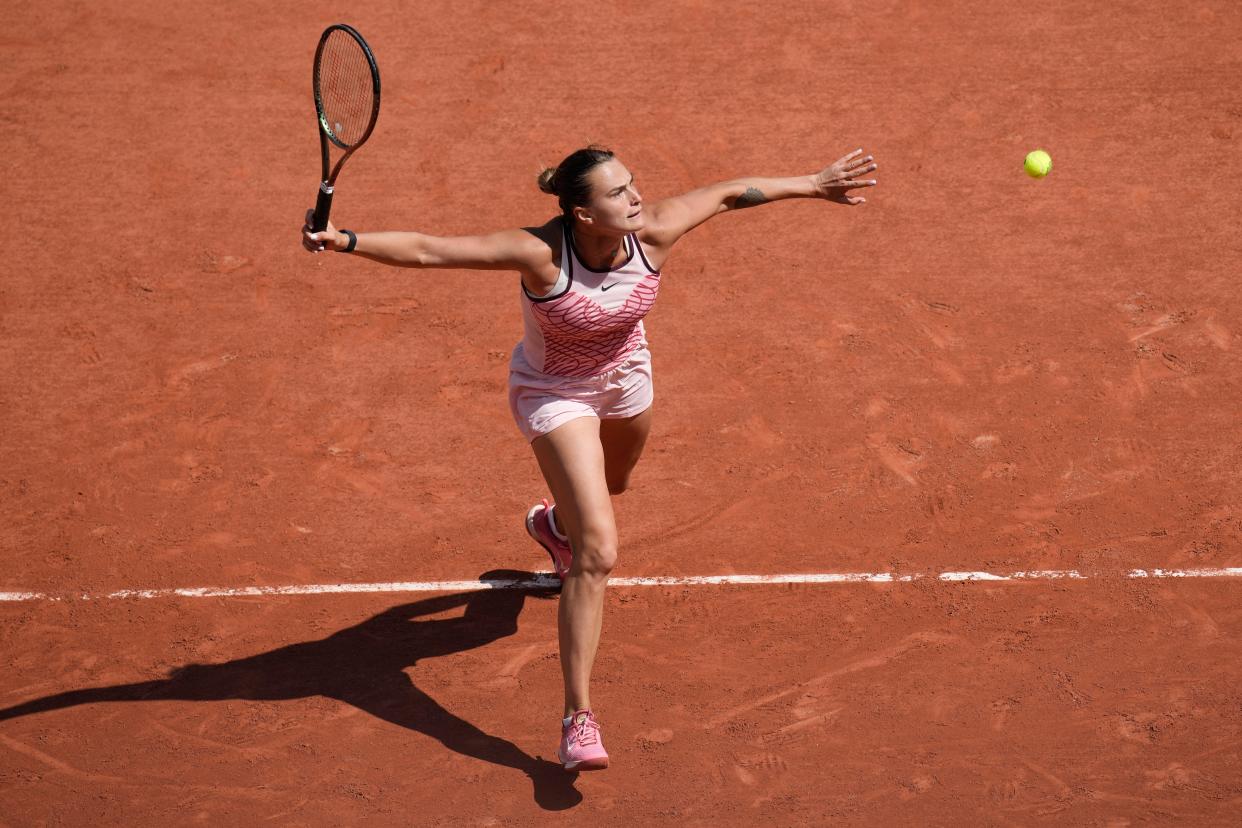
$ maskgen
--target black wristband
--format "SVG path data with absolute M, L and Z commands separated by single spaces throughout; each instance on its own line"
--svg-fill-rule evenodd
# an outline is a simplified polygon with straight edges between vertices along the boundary
M 357 241 L 357 236 L 352 230 L 341 228 L 340 232 L 346 235 L 349 240 L 347 246 L 340 252 L 349 253 L 354 251 Z

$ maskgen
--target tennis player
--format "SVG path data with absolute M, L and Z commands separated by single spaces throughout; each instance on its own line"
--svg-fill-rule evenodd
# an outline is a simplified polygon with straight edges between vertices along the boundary
M 519 430 L 530 443 L 554 502 L 538 502 L 526 515 L 526 530 L 549 554 L 563 585 L 559 609 L 559 644 L 565 691 L 559 758 L 567 770 L 602 769 L 609 764 L 589 695 L 589 681 L 600 637 L 605 584 L 618 556 L 618 538 L 611 498 L 625 491 L 651 428 L 652 368 L 642 320 L 657 298 L 664 265 L 677 242 L 691 230 L 717 214 L 791 198 L 818 198 L 846 205 L 864 204 L 866 198 L 849 193 L 877 183 L 864 177 L 878 166 L 859 148 L 815 174 L 788 178 L 745 178 L 714 184 L 646 206 L 629 169 L 608 149 L 592 146 L 576 151 L 538 177 L 539 189 L 558 198 L 561 214 L 540 225 L 476 236 L 439 237 L 417 232 L 354 232 L 329 225 L 318 234 L 303 226 L 303 246 L 310 251 L 340 251 L 392 266 L 518 271 L 525 334 L 511 354 L 508 401 Z

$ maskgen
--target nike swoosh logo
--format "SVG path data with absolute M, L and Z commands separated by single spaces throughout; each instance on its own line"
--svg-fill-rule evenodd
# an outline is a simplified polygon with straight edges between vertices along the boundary
M 601 285 L 600 290 L 602 291 L 606 291 L 620 283 L 616 282 L 609 285 Z

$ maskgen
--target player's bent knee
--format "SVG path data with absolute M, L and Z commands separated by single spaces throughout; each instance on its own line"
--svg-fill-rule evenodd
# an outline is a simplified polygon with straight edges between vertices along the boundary
M 604 577 L 611 573 L 618 560 L 618 551 L 615 544 L 592 544 L 586 546 L 580 552 L 575 552 L 574 562 L 583 573 L 600 577 Z

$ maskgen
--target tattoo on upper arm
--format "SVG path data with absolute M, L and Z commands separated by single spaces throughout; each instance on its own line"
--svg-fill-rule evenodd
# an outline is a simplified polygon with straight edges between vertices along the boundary
M 733 205 L 734 209 L 741 209 L 768 203 L 769 200 L 763 192 L 755 187 L 752 186 L 747 188 L 745 192 L 737 197 Z

